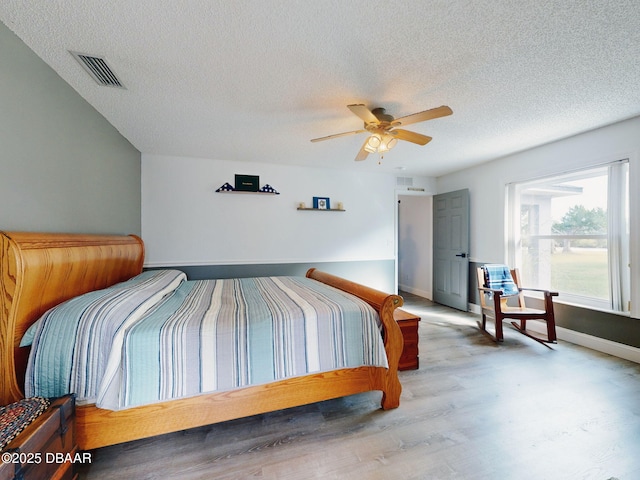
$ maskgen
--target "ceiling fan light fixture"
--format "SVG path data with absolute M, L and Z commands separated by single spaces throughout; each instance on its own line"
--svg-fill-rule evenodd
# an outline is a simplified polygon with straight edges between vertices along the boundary
M 397 138 L 389 134 L 385 134 L 382 139 L 381 145 L 378 148 L 378 152 L 385 152 L 391 150 L 397 143 Z
M 378 134 L 374 134 L 369 137 L 369 138 L 364 148 L 367 152 L 372 153 L 376 153 L 382 143 L 382 139 L 380 135 Z
M 370 136 L 364 148 L 367 152 L 372 153 L 376 153 L 383 154 L 387 152 L 394 147 L 397 143 L 397 139 L 392 135 L 387 133 L 382 134 L 375 133 Z

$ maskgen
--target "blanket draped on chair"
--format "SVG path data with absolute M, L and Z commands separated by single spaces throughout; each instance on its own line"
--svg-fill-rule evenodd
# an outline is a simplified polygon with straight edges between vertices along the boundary
M 502 290 L 502 296 L 510 296 L 517 295 L 519 291 L 513 280 L 509 267 L 507 265 L 499 264 L 487 264 L 482 267 L 484 271 L 485 283 L 485 287 L 491 289 Z

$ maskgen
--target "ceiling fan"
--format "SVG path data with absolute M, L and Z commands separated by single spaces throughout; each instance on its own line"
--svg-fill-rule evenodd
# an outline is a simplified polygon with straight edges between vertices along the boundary
M 390 115 L 385 113 L 385 108 L 376 108 L 372 110 L 361 104 L 353 104 L 347 106 L 352 112 L 364 121 L 364 128 L 356 130 L 313 139 L 310 142 L 317 142 L 344 136 L 368 132 L 371 134 L 367 139 L 354 159 L 360 161 L 365 160 L 369 153 L 378 153 L 382 155 L 395 146 L 399 139 L 420 145 L 426 145 L 433 138 L 428 136 L 402 129 L 398 127 L 442 117 L 453 113 L 449 106 L 442 106 L 395 119 Z

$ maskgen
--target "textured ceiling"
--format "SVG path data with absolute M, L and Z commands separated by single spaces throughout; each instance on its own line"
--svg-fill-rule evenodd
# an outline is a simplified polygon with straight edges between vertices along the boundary
M 436 176 L 574 134 L 640 115 L 640 6 L 638 1 L 550 0 L 426 0 L 394 2 L 370 0 L 236 0 L 146 0 L 3 0 L 0 4 L 0 19 L 143 153 L 383 171 L 406 166 L 405 174 Z M 379 162 L 373 154 L 364 163 L 352 161 L 366 137 L 362 134 L 312 144 L 309 139 L 361 128 L 362 122 L 345 107 L 353 102 L 383 108 L 395 118 L 442 105 L 451 106 L 454 115 L 406 127 L 435 139 L 422 147 L 402 141 Z M 127 89 L 99 87 L 70 55 L 69 50 L 104 57 Z

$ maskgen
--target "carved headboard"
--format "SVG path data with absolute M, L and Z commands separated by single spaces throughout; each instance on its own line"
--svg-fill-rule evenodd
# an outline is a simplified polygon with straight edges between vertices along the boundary
M 28 348 L 19 348 L 20 340 L 30 325 L 49 309 L 68 299 L 93 290 L 101 289 L 132 277 L 141 272 L 144 259 L 144 245 L 139 237 L 131 236 L 17 232 L 0 232 L 0 405 L 15 401 L 23 396 L 22 389 L 28 356 Z

